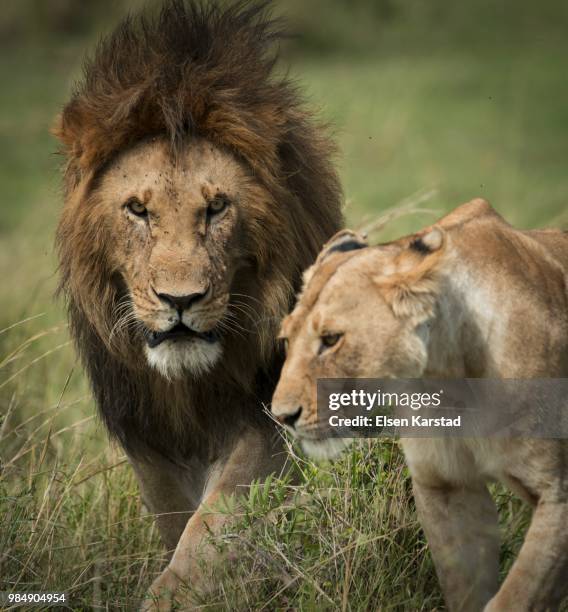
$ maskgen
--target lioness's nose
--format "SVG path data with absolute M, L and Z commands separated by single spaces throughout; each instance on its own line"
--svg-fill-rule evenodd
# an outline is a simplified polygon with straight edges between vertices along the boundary
M 180 313 L 188 309 L 196 302 L 207 294 L 208 290 L 205 291 L 183 295 L 175 295 L 164 293 L 157 293 L 157 295 L 160 299 L 176 309 Z
M 282 424 L 294 428 L 297 422 L 301 415 L 302 411 L 302 406 L 299 406 L 292 412 L 285 414 L 281 414 L 276 417 L 277 421 Z

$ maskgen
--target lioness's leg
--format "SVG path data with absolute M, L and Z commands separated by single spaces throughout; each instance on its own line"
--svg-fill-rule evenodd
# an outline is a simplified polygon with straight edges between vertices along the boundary
M 166 611 L 171 609 L 171 601 L 173 593 L 181 582 L 188 584 L 200 590 L 206 589 L 209 576 L 203 574 L 203 566 L 215 563 L 216 550 L 205 541 L 207 535 L 220 532 L 227 521 L 231 520 L 230 514 L 215 512 L 215 506 L 221 499 L 239 492 L 239 488 L 249 485 L 254 479 L 261 479 L 272 473 L 281 471 L 285 461 L 285 455 L 279 447 L 273 447 L 263 432 L 248 432 L 241 437 L 228 457 L 221 465 L 214 469 L 202 502 L 188 522 L 179 541 L 173 556 L 167 568 L 152 585 L 149 596 L 142 608 L 147 611 L 153 610 Z
M 568 504 L 565 491 L 563 495 L 551 491 L 540 498 L 520 553 L 498 593 L 485 608 L 486 612 L 530 611 L 543 612 L 557 610 L 562 599 L 568 596 Z
M 499 543 L 497 511 L 487 488 L 481 483 L 466 487 L 443 486 L 435 487 L 426 485 L 413 478 L 413 488 L 420 521 L 425 532 L 448 607 L 452 610 L 479 612 L 498 590 Z

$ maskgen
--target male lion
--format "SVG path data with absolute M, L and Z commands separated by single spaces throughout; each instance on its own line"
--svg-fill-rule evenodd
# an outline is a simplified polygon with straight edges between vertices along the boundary
M 124 447 L 138 477 L 145 503 L 155 514 L 164 543 L 174 551 L 168 567 L 152 586 L 153 595 L 165 595 L 185 580 L 197 588 L 204 585 L 199 552 L 205 533 L 221 528 L 221 517 L 206 512 L 214 501 L 282 467 L 284 454 L 262 404 L 269 401 L 282 361 L 275 339 L 280 319 L 290 308 L 304 268 L 313 261 L 322 244 L 341 226 L 341 189 L 331 161 L 334 146 L 303 106 L 294 85 L 272 72 L 276 57 L 269 49 L 280 34 L 262 4 L 241 3 L 221 9 L 215 3 L 168 1 L 157 18 L 126 19 L 99 47 L 54 128 L 68 161 L 65 172 L 65 204 L 57 232 L 62 288 L 67 300 L 72 332 L 89 376 L 100 413 L 111 435 Z M 166 596 L 159 603 L 165 610 L 170 605 Z
M 431 228 L 388 244 L 370 248 L 358 235 L 345 231 L 330 241 L 306 275 L 303 291 L 294 312 L 283 321 L 282 334 L 288 341 L 288 354 L 272 403 L 273 414 L 301 439 L 306 450 L 316 456 L 337 454 L 346 440 L 329 440 L 329 425 L 316 414 L 316 379 L 337 377 L 398 378 L 559 378 L 568 376 L 568 234 L 553 230 L 519 231 L 509 226 L 484 200 L 475 200 L 456 209 Z M 448 605 L 452 610 L 521 611 L 554 609 L 568 590 L 568 445 L 565 440 L 486 438 L 402 438 L 402 444 L 412 476 L 415 499 Z M 535 506 L 532 522 L 518 557 L 502 586 L 498 588 L 499 551 L 497 513 L 485 483 L 490 479 L 498 479 Z

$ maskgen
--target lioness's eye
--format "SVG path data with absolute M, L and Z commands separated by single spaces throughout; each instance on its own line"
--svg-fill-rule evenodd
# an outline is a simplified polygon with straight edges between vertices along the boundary
M 288 351 L 289 343 L 289 339 L 286 337 L 282 337 L 282 335 L 279 339 L 285 352 L 287 353 Z
M 209 216 L 213 216 L 221 213 L 227 208 L 229 203 L 227 198 L 224 196 L 218 196 L 209 202 L 207 211 Z
M 140 217 L 145 217 L 148 212 L 146 206 L 137 198 L 133 197 L 128 200 L 125 204 L 125 206 L 128 210 L 130 212 L 134 215 Z
M 321 342 L 320 349 L 320 353 L 326 349 L 332 347 L 337 344 L 342 336 L 343 335 L 339 333 L 334 334 L 325 334 L 320 337 Z

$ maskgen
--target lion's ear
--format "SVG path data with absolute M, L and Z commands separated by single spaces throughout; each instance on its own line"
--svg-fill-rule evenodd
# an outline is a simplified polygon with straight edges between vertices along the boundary
M 397 317 L 409 317 L 423 320 L 432 317 L 440 286 L 440 262 L 446 246 L 446 236 L 444 230 L 436 226 L 424 233 L 413 236 L 408 243 L 395 258 L 391 269 L 386 274 L 384 270 L 374 277 L 374 281 L 380 289 L 384 297 Z
M 74 190 L 88 173 L 86 171 L 83 147 L 81 137 L 81 120 L 76 103 L 72 100 L 65 107 L 62 112 L 58 114 L 51 128 L 51 134 L 57 138 L 62 146 L 60 151 L 65 157 L 67 161 L 64 172 L 64 177 L 65 191 L 67 194 Z
M 63 112 L 60 112 L 55 118 L 52 125 L 50 130 L 51 134 L 57 138 L 61 142 L 65 144 L 65 132 L 64 125 Z
M 51 129 L 51 133 L 58 139 L 63 146 L 65 154 L 69 156 L 78 154 L 77 147 L 80 139 L 78 127 L 79 120 L 78 113 L 78 105 L 76 101 L 72 99 L 56 117 Z

